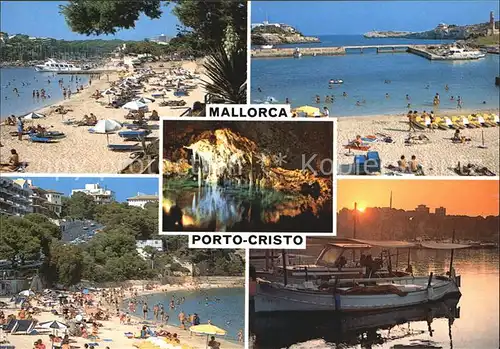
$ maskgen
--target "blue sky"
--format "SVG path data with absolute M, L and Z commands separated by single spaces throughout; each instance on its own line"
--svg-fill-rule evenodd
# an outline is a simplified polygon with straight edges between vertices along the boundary
M 35 186 L 45 189 L 58 191 L 63 193 L 68 197 L 71 193 L 71 189 L 83 189 L 86 184 L 93 184 L 98 183 L 102 186 L 114 191 L 116 196 L 116 200 L 122 202 L 126 200 L 129 197 L 135 196 L 139 192 L 152 195 L 158 193 L 158 179 L 154 178 L 121 178 L 77 177 L 21 177 L 24 179 L 30 179 Z M 13 177 L 12 179 L 17 179 Z
M 286 23 L 292 25 L 305 34 L 314 35 L 336 34 L 343 35 L 362 34 L 369 31 L 374 30 L 422 31 L 431 29 L 441 22 L 460 25 L 487 22 L 489 18 L 489 12 L 493 10 L 498 21 L 499 1 L 475 1 L 332 1 L 253 1 L 251 5 L 252 17 L 252 23 L 261 22 L 267 18 L 271 22 Z
M 160 19 L 152 20 L 142 15 L 136 23 L 136 27 L 132 29 L 117 31 L 116 35 L 102 36 L 87 36 L 71 32 L 70 28 L 66 24 L 64 16 L 59 13 L 59 5 L 67 3 L 63 1 L 1 1 L 0 6 L 0 27 L 1 31 L 11 34 L 23 34 L 40 37 L 49 37 L 59 39 L 71 40 L 100 38 L 106 39 L 141 40 L 162 34 L 173 36 L 177 34 L 176 26 L 179 22 L 176 16 L 171 13 L 171 6 L 167 7 L 163 5 L 163 14 Z

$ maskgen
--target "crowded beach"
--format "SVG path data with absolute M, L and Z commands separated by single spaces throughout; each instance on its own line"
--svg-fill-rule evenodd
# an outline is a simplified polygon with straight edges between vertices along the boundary
M 0 156 L 2 160 L 0 172 L 36 172 L 99 173 L 157 173 L 159 121 L 160 117 L 178 116 L 199 106 L 204 99 L 204 93 L 201 84 L 202 76 L 199 71 L 199 63 L 194 61 L 161 62 L 147 63 L 138 67 L 128 67 L 113 71 L 108 71 L 90 77 L 88 84 L 78 84 L 79 76 L 66 74 L 57 75 L 52 83 L 58 83 L 64 97 L 63 101 L 25 115 L 10 115 L 2 119 Z M 50 98 L 43 89 L 33 91 L 33 100 Z M 76 78 L 76 88 L 72 91 L 67 82 L 74 83 Z
M 360 117 L 339 118 L 337 147 L 338 165 L 338 173 L 344 175 L 363 174 L 405 176 L 498 176 L 499 162 L 498 150 L 500 145 L 499 128 L 500 124 L 498 110 L 465 110 L 441 112 L 437 116 L 433 112 L 410 110 L 404 115 L 387 115 Z
M 168 309 L 164 309 L 162 304 L 149 304 L 147 295 L 169 291 L 215 287 L 217 285 L 175 285 L 163 286 L 148 284 L 146 285 L 105 289 L 85 288 L 69 291 L 44 290 L 36 293 L 29 288 L 12 297 L 0 298 L 0 325 L 4 326 L 0 334 L 0 344 L 7 349 L 68 349 L 87 348 L 124 349 L 128 348 L 159 349 L 189 349 L 208 348 L 212 349 L 243 348 L 243 328 L 239 331 L 237 341 L 229 341 L 224 337 L 226 332 L 223 328 L 211 323 L 210 319 L 202 319 L 196 314 L 184 314 L 181 308 L 183 301 L 182 297 L 175 298 L 174 292 Z M 169 325 L 168 310 L 177 314 L 180 326 Z M 143 316 L 130 315 L 139 307 Z

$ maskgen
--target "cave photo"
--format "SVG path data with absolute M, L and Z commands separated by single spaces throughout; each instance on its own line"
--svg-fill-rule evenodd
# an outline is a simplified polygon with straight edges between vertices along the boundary
M 271 121 L 267 122 L 245 121 L 168 120 L 163 123 L 163 232 L 258 232 L 333 233 L 333 146 L 334 125 L 332 120 L 325 121 L 317 119 L 300 121 Z

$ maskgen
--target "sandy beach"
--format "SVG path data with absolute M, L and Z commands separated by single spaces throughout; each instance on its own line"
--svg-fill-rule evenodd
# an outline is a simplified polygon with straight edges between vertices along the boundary
M 405 140 L 409 134 L 409 126 L 407 116 L 402 114 L 389 116 L 385 115 L 356 117 L 338 117 L 338 129 L 337 150 L 339 174 L 346 175 L 350 174 L 354 160 L 354 155 L 366 154 L 366 151 L 350 150 L 343 147 L 358 136 L 365 137 L 373 135 L 384 134 L 390 136 L 394 142 L 390 143 L 379 141 L 371 143 L 369 151 L 377 151 L 381 159 L 382 167 L 382 174 L 392 174 L 392 171 L 387 170 L 386 166 L 391 165 L 397 166 L 397 162 L 403 154 L 408 161 L 414 155 L 423 167 L 425 176 L 452 176 L 457 175 L 453 170 L 460 161 L 462 166 L 469 164 L 474 164 L 482 167 L 486 167 L 498 176 L 499 172 L 499 158 L 500 132 L 498 127 L 466 129 L 461 130 L 461 135 L 471 139 L 471 141 L 463 143 L 454 143 L 450 140 L 454 134 L 454 130 L 434 130 L 428 129 L 421 131 L 412 132 L 413 136 L 425 135 L 429 140 L 420 144 L 405 145 Z M 446 115 L 468 115 L 474 113 L 498 113 L 498 110 L 470 111 L 464 110 L 438 114 L 438 116 Z M 481 148 L 483 133 L 486 149 Z
M 109 306 L 103 298 L 96 296 L 96 300 L 101 300 L 103 305 L 101 308 L 107 309 L 113 316 L 107 321 L 98 321 L 103 325 L 99 329 L 99 347 L 104 349 L 107 345 L 111 349 L 130 349 L 135 348 L 144 340 L 136 339 L 129 339 L 123 334 L 129 332 L 136 333 L 140 331 L 143 320 L 137 317 L 132 317 L 132 324 L 121 324 L 119 317 L 116 316 L 114 307 Z M 173 291 L 203 289 L 222 287 L 228 287 L 226 283 L 216 284 L 200 284 L 188 283 L 183 285 L 175 285 L 157 286 L 150 290 L 146 290 L 141 286 L 135 286 L 125 292 L 125 299 L 132 297 L 137 290 L 138 299 L 143 299 L 148 295 L 155 293 L 169 292 Z M 188 330 L 184 330 L 172 325 L 164 325 L 156 324 L 152 321 L 148 321 L 150 328 L 157 331 L 161 329 L 173 333 L 177 333 L 181 345 L 187 349 L 203 349 L 206 345 L 206 335 L 194 335 Z M 13 335 L 7 334 L 7 340 L 18 349 L 29 349 L 33 346 L 33 342 L 39 339 L 43 340 L 46 345 L 48 342 L 48 336 L 52 331 L 35 335 Z M 64 323 L 66 321 L 60 316 L 56 316 L 51 314 L 48 308 L 33 317 L 40 322 L 57 320 Z M 237 343 L 223 339 L 224 337 L 219 336 L 215 339 L 221 343 L 221 349 L 240 349 L 244 347 L 244 343 Z M 75 342 L 71 343 L 71 348 L 83 348 L 86 343 L 96 342 L 91 340 L 80 337 L 70 337 Z M 10 298 L 0 298 L 0 302 L 5 302 L 9 304 L 8 308 L 2 309 L 6 316 L 17 313 L 19 309 L 14 308 L 12 303 L 9 302 Z M 244 278 L 234 278 L 234 288 L 240 281 L 242 288 L 244 284 Z M 59 305 L 55 308 L 59 311 Z
M 32 143 L 26 134 L 21 142 L 9 133 L 17 131 L 15 126 L 1 126 L 0 139 L 3 146 L 0 150 L 0 157 L 4 163 L 10 158 L 10 149 L 16 149 L 21 162 L 27 162 L 26 173 L 96 173 L 111 174 L 118 173 L 133 161 L 128 152 L 114 152 L 107 149 L 108 141 L 106 135 L 89 133 L 87 126 L 66 125 L 62 122 L 69 119 L 81 120 L 85 114 L 94 113 L 98 120 L 105 119 L 113 119 L 119 122 L 133 122 L 124 118 L 128 111 L 121 108 L 107 108 L 90 96 L 98 90 L 103 91 L 109 88 L 111 82 L 117 81 L 120 77 L 118 72 L 109 74 L 109 81 L 104 73 L 100 79 L 94 79 L 91 86 L 86 86 L 82 92 L 72 95 L 70 98 L 55 104 L 73 110 L 62 116 L 54 111 L 54 106 L 46 107 L 35 111 L 47 117 L 32 122 L 26 121 L 25 127 L 39 124 L 49 131 L 57 131 L 62 132 L 67 136 L 54 143 Z M 148 105 L 149 111 L 156 110 L 160 117 L 178 116 L 191 107 L 195 101 L 203 101 L 204 95 L 201 81 L 195 81 L 197 87 L 189 91 L 189 95 L 181 97 L 174 96 L 172 90 L 164 96 L 164 101 L 176 101 L 185 100 L 185 107 L 160 107 L 159 103 L 163 101 L 161 97 Z M 199 74 L 199 62 L 191 61 L 181 62 L 161 62 L 145 64 L 158 73 L 171 68 L 182 68 L 194 74 Z M 109 144 L 134 144 L 139 142 L 126 142 L 116 133 L 109 135 Z M 147 97 L 151 95 L 152 86 L 146 83 L 143 89 L 149 92 L 144 92 L 141 96 Z M 159 131 L 155 130 L 147 137 L 153 139 L 158 137 Z M 148 121 L 149 125 L 158 125 L 158 121 Z M 107 95 L 99 101 L 107 103 Z M 150 114 L 146 113 L 146 120 Z

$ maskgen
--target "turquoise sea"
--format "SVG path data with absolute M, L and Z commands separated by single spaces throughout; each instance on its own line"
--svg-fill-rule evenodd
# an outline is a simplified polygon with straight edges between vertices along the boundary
M 236 341 L 239 329 L 244 331 L 245 305 L 245 292 L 244 288 L 215 288 L 195 291 L 181 291 L 153 294 L 146 297 L 150 310 L 148 317 L 149 321 L 153 320 L 153 314 L 152 309 L 155 304 L 163 304 L 168 313 L 169 317 L 168 324 L 179 325 L 178 315 L 182 310 L 186 315 L 196 313 L 199 315 L 201 324 L 206 323 L 210 320 L 215 325 L 226 330 L 227 334 L 224 338 L 229 340 Z M 185 297 L 185 301 L 181 304 L 176 304 L 176 308 L 172 310 L 168 307 L 173 296 L 175 300 Z M 138 304 L 135 315 L 142 318 L 142 306 Z M 126 301 L 123 307 L 128 309 L 128 304 Z
M 58 80 L 63 79 L 63 86 L 67 88 L 69 85 L 73 93 L 76 89 L 76 76 L 79 80 L 77 84 L 86 86 L 90 77 L 87 75 L 74 75 L 73 81 L 71 81 L 71 75 L 58 75 L 53 73 L 41 72 L 37 72 L 31 67 L 27 68 L 0 68 L 0 118 L 5 118 L 13 114 L 17 116 L 23 115 L 58 102 L 63 100 L 62 90 L 58 84 Z M 47 94 L 51 98 L 41 99 L 33 98 L 32 91 L 44 88 Z M 18 93 L 13 89 L 16 88 Z
M 430 61 L 422 57 L 407 53 L 383 53 L 377 54 L 375 50 L 365 50 L 363 54 L 353 51 L 341 56 L 331 56 L 303 57 L 299 59 L 287 58 L 259 58 L 251 60 L 251 99 L 253 103 L 270 101 L 284 102 L 287 97 L 293 106 L 314 105 L 319 107 L 328 106 L 331 115 L 340 116 L 387 114 L 403 113 L 407 111 L 407 104 L 411 103 L 411 109 L 422 110 L 432 110 L 432 101 L 436 93 L 440 93 L 440 110 L 452 110 L 457 108 L 456 98 L 460 95 L 463 100 L 463 109 L 498 108 L 500 89 L 495 84 L 495 76 L 500 75 L 499 55 L 488 54 L 486 58 L 474 61 Z M 434 43 L 427 40 L 385 39 L 367 39 L 360 36 L 330 36 L 320 37 L 323 41 L 320 46 L 374 44 L 415 44 Z M 328 88 L 329 79 L 342 79 L 345 83 Z M 325 103 L 325 95 L 335 95 L 334 104 Z M 315 104 L 315 95 L 321 96 L 321 103 Z M 343 92 L 347 92 L 347 97 L 343 97 Z M 445 84 L 450 88 L 445 91 Z M 409 100 L 405 99 L 408 93 Z

